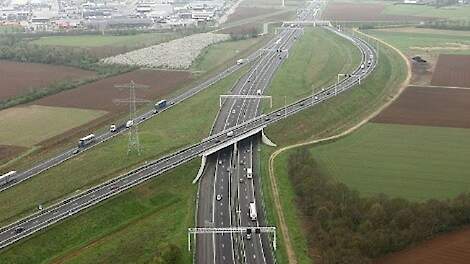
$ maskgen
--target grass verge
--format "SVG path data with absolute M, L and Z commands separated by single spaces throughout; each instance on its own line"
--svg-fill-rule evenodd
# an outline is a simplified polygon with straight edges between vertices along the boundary
M 32 263 L 177 263 L 191 263 L 192 255 L 186 250 L 187 227 L 194 224 L 193 206 L 197 188 L 191 181 L 198 169 L 199 161 L 194 160 L 145 184 L 105 202 L 99 206 L 86 211 L 46 230 L 38 233 L 29 239 L 8 248 L 0 253 L 1 263 L 27 264 Z M 176 246 L 173 253 L 167 253 L 167 248 L 172 245 Z

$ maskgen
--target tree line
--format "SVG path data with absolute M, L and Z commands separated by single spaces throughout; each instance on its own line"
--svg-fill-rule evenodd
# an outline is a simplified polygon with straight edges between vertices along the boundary
M 303 214 L 308 239 L 310 244 L 320 255 L 317 263 L 371 263 L 373 259 L 395 252 L 434 236 L 439 233 L 446 232 L 470 223 L 470 194 L 464 193 L 453 199 L 441 200 L 430 199 L 424 202 L 412 202 L 404 199 L 387 197 L 383 194 L 365 197 L 359 195 L 357 191 L 350 189 L 345 185 L 323 174 L 320 167 L 307 149 L 303 148 L 294 152 L 289 156 L 288 173 L 295 189 L 298 205 Z

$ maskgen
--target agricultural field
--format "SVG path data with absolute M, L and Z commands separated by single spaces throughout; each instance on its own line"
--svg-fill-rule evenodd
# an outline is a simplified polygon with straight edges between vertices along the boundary
M 231 36 L 224 34 L 204 33 L 200 33 L 184 37 L 160 44 L 132 51 L 103 59 L 100 61 L 106 64 L 112 64 L 127 65 L 141 67 L 157 68 L 180 69 L 188 69 L 196 58 L 204 48 L 216 43 L 229 40 Z
M 429 85 L 439 56 L 441 54 L 457 54 L 461 55 L 470 54 L 470 33 L 465 31 L 440 30 L 408 27 L 396 28 L 368 30 L 366 32 L 387 42 L 401 50 L 409 59 L 415 56 L 421 56 L 427 63 L 417 63 L 412 61 L 412 65 L 413 75 L 412 84 L 421 85 Z
M 200 55 L 196 58 L 191 66 L 190 71 L 197 73 L 206 72 L 210 72 L 217 69 L 226 64 L 232 64 L 236 63 L 236 60 L 242 58 L 258 48 L 268 41 L 268 38 L 264 37 L 258 37 L 254 38 L 250 38 L 242 40 L 234 41 L 228 41 L 209 46 L 202 51 Z
M 6 99 L 24 94 L 32 90 L 41 88 L 57 82 L 69 81 L 73 81 L 95 77 L 95 73 L 71 67 L 32 63 L 23 63 L 1 60 L 0 61 L 0 76 L 2 81 L 0 85 L 0 101 Z
M 31 147 L 49 138 L 65 132 L 73 128 L 84 124 L 102 116 L 107 113 L 104 111 L 69 108 L 53 107 L 34 105 L 15 107 L 0 111 L 0 119 L 4 125 L 0 125 L 0 145 L 8 145 L 24 147 Z
M 470 121 L 468 118 L 468 112 L 470 109 L 470 90 L 432 87 L 408 87 L 400 96 L 400 98 L 394 102 L 371 121 L 378 123 L 387 123 L 413 125 L 444 127 L 470 128 Z
M 146 70 L 137 70 L 132 72 L 127 73 L 107 78 L 47 97 L 42 98 L 34 102 L 34 104 L 50 106 L 70 107 L 79 108 L 104 110 L 112 112 L 118 112 L 128 109 L 128 104 L 117 104 L 112 100 L 119 99 L 128 99 L 130 92 L 126 89 L 118 89 L 114 85 L 127 84 L 131 81 L 135 81 L 136 83 L 149 86 L 147 89 L 136 89 L 136 97 L 143 99 L 152 100 L 164 97 L 190 83 L 192 80 L 191 73 L 184 71 Z
M 422 126 L 369 123 L 354 133 L 331 143 L 311 147 L 310 150 L 325 175 L 331 176 L 357 190 L 363 195 L 383 193 L 393 197 L 399 197 L 411 200 L 423 200 L 432 198 L 441 199 L 454 197 L 461 193 L 470 191 L 470 180 L 468 173 L 470 166 L 468 162 L 470 138 L 470 129 Z
M 171 40 L 177 36 L 175 33 L 140 33 L 142 34 L 126 35 L 88 35 L 66 36 L 54 36 L 42 37 L 31 42 L 31 43 L 40 45 L 57 46 L 82 47 L 87 48 L 107 46 L 125 46 L 129 47 L 138 46 L 147 46 Z
M 387 4 L 384 10 L 383 9 L 383 14 L 388 15 L 416 16 L 422 16 L 439 18 L 458 19 L 470 19 L 470 6 L 453 6 L 443 7 L 439 8 L 430 6 L 422 5 L 401 5 Z
M 440 235 L 428 241 L 419 244 L 406 250 L 391 254 L 375 261 L 376 264 L 392 264 L 396 263 L 405 264 L 426 263 L 431 264 L 465 264 L 469 262 L 470 258 L 469 247 L 470 249 L 470 228 L 467 228 L 449 233 Z
M 399 13 L 389 14 L 384 12 L 388 6 L 388 5 L 382 2 L 330 2 L 323 13 L 322 18 L 326 20 L 343 21 L 347 21 L 351 22 L 356 21 L 360 22 L 373 21 L 380 21 L 403 22 L 407 21 L 411 22 L 415 22 L 428 19 L 425 15 L 427 13 L 421 13 L 410 15 Z
M 406 75 L 405 63 L 393 50 L 380 46 L 380 53 L 381 60 L 377 68 L 371 76 L 358 87 L 327 102 L 309 110 L 302 112 L 269 127 L 264 132 L 280 147 L 336 134 L 345 130 L 357 123 L 363 118 L 390 100 L 390 96 L 397 92 Z M 311 263 L 307 241 L 303 231 L 303 224 L 301 220 L 301 215 L 295 203 L 296 198 L 294 189 L 287 174 L 287 163 L 289 153 L 285 152 L 277 157 L 274 164 L 275 175 L 277 179 L 281 203 L 289 230 L 291 240 L 299 263 Z M 276 150 L 268 147 L 262 147 L 260 163 L 262 164 L 260 174 L 263 179 L 263 191 L 266 202 L 268 223 L 279 226 L 273 202 L 270 183 L 268 179 L 268 157 Z M 280 263 L 287 263 L 287 258 L 281 237 L 280 244 L 282 248 L 278 251 L 277 258 Z M 330 76 L 330 80 L 335 80 L 337 72 L 324 73 Z M 333 58 L 339 51 L 332 48 L 329 52 Z M 285 68 L 281 68 L 279 76 L 284 74 Z M 337 61 L 339 69 L 344 61 Z M 272 86 L 276 85 L 274 80 Z
M 434 71 L 432 79 L 431 84 L 435 86 L 449 86 L 466 87 L 470 87 L 470 75 L 468 70 L 470 69 L 470 55 L 455 55 L 441 54 L 438 59 L 437 64 Z
M 0 164 L 4 160 L 10 157 L 17 155 L 22 152 L 28 149 L 24 147 L 23 147 L 7 145 L 0 145 Z
M 263 15 L 270 14 L 274 12 L 279 11 L 278 9 L 274 9 L 264 8 L 255 7 L 239 6 L 240 7 L 236 8 L 235 12 L 229 16 L 226 22 L 227 23 L 229 23 L 241 20 L 258 16 Z

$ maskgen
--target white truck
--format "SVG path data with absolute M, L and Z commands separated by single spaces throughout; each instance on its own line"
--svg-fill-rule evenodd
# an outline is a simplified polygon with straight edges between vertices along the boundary
M 238 59 L 236 63 L 239 65 L 243 64 L 244 62 L 245 64 L 245 60 L 243 59 Z
M 115 132 L 117 131 L 117 128 L 115 124 L 112 124 L 110 127 L 110 132 L 114 133 Z
M 234 133 L 233 131 L 229 131 L 227 134 L 227 137 L 231 137 L 235 134 Z
M 254 202 L 251 202 L 249 206 L 249 214 L 250 218 L 252 221 L 256 221 L 257 219 L 257 217 L 256 206 Z
M 258 89 L 256 92 L 257 95 L 261 95 L 262 93 L 261 89 Z
M 95 140 L 95 136 L 94 134 L 90 134 L 86 136 L 79 139 L 78 147 L 80 147 L 78 148 L 84 147 L 94 142 Z
M 126 122 L 126 128 L 129 128 L 133 126 L 134 125 L 134 121 L 132 120 L 130 120 Z
M 11 171 L 9 172 L 4 174 L 0 176 L 0 186 L 8 183 L 9 182 L 13 180 L 13 176 L 15 176 L 17 172 L 15 171 Z
M 248 179 L 252 179 L 253 175 L 252 170 L 252 168 L 247 168 L 247 177 Z

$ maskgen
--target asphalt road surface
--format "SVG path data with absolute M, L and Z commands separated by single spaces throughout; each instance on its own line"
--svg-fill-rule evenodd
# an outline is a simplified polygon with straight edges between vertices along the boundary
M 377 61 L 375 52 L 371 46 L 358 38 L 348 36 L 330 29 L 338 34 L 348 39 L 360 49 L 363 55 L 361 65 L 366 65 L 363 69 L 359 67 L 353 72 L 353 76 L 344 79 L 336 86 L 325 87 L 322 91 L 293 103 L 284 108 L 250 120 L 241 124 L 213 135 L 200 142 L 140 167 L 132 171 L 87 190 L 38 212 L 0 229 L 0 248 L 5 247 L 46 227 L 73 215 L 81 211 L 159 175 L 191 160 L 214 148 L 231 141 L 235 138 L 288 117 L 298 112 L 321 103 L 353 87 L 359 82 L 359 78 L 363 79 L 375 68 Z M 228 131 L 233 131 L 233 136 L 226 135 Z M 224 196 L 223 200 L 231 199 Z M 231 257 L 228 253 L 224 257 Z M 371 63 L 366 62 L 370 59 Z

